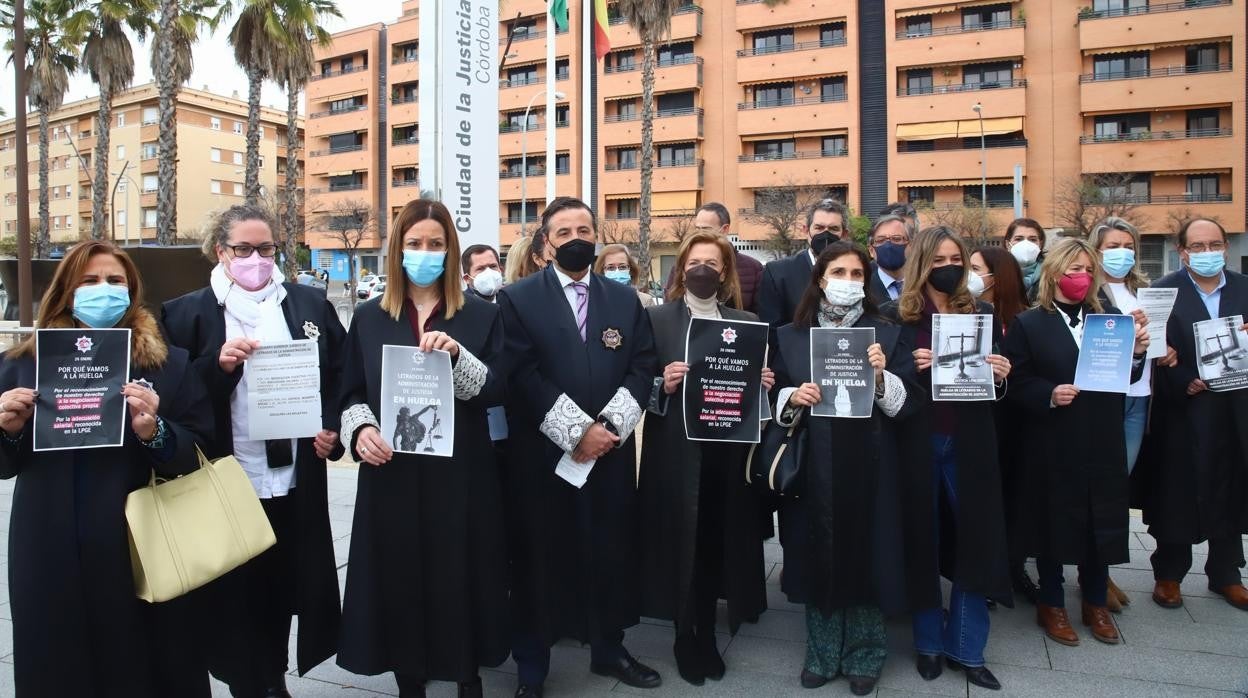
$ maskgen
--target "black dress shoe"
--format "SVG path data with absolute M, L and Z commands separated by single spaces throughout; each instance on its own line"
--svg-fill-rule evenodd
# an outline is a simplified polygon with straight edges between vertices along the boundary
M 999 681 L 986 666 L 976 667 L 968 667 L 952 659 L 947 659 L 947 663 L 950 669 L 956 671 L 964 671 L 969 682 L 977 686 L 991 690 L 1000 690 L 1002 686 Z
M 679 674 L 683 680 L 695 686 L 702 686 L 705 682 L 705 676 L 700 651 L 693 634 L 679 634 L 676 638 L 673 650 Z
M 466 683 L 462 682 L 458 684 L 458 698 L 482 698 L 483 694 L 482 682 L 478 676 L 474 681 Z
M 591 672 L 598 675 L 612 677 L 631 687 L 648 689 L 660 687 L 661 683 L 661 676 L 655 670 L 639 662 L 626 652 L 619 659 L 608 663 L 591 663 Z
M 1033 606 L 1037 605 L 1039 594 L 1039 589 L 1024 569 L 1018 568 L 1012 575 L 1012 584 L 1014 592 L 1018 594 L 1028 601 Z
M 808 689 L 816 689 L 821 687 L 828 682 L 828 678 L 805 669 L 803 669 L 801 673 L 800 679 L 802 687 Z
M 724 677 L 726 670 L 725 664 L 718 650 L 715 637 L 712 632 L 709 640 L 705 639 L 699 634 L 698 639 L 698 644 L 702 671 L 707 679 L 718 681 Z
M 921 677 L 926 681 L 931 681 L 939 677 L 943 673 L 943 668 L 940 655 L 931 655 L 919 653 L 916 659 L 916 668 Z
M 541 686 L 520 685 L 515 692 L 515 698 L 543 698 L 543 690 Z
M 871 694 L 875 689 L 877 677 L 855 676 L 850 675 L 846 677 L 849 681 L 851 691 L 854 695 L 863 696 Z

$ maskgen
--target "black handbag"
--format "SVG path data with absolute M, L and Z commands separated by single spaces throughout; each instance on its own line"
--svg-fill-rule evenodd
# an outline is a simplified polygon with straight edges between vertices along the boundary
M 805 410 L 801 410 L 791 426 L 782 426 L 773 419 L 767 423 L 759 443 L 752 446 L 747 459 L 746 483 L 763 493 L 793 498 L 799 496 L 803 482 L 803 468 L 807 447 L 807 433 L 804 420 Z

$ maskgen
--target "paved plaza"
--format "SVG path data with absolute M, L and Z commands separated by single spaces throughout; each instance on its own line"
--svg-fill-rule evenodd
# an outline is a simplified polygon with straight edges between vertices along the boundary
M 1131 561 L 1113 570 L 1113 579 L 1132 595 L 1133 604 L 1115 619 L 1125 642 L 1120 646 L 1102 645 L 1082 631 L 1083 645 L 1072 649 L 1047 640 L 1035 624 L 1032 606 L 995 610 L 986 660 L 1005 687 L 999 694 L 969 686 L 961 674 L 949 671 L 933 682 L 924 682 L 914 670 L 908 623 L 903 620 L 890 623 L 890 657 L 876 692 L 882 698 L 899 698 L 912 695 L 1091 696 L 1142 698 L 1148 696 L 1248 696 L 1248 613 L 1234 609 L 1206 589 L 1203 547 L 1194 555 L 1194 571 L 1184 582 L 1185 607 L 1174 610 L 1161 609 L 1149 599 L 1153 581 L 1147 556 L 1154 545 L 1136 514 L 1132 518 Z M 694 688 L 678 678 L 672 657 L 673 630 L 670 623 L 648 620 L 627 632 L 626 644 L 634 654 L 663 673 L 664 685 L 655 691 L 637 690 L 589 673 L 589 650 L 568 642 L 555 649 L 546 694 L 552 696 L 596 696 L 636 694 L 658 698 L 673 696 L 790 696 L 851 695 L 843 678 L 814 691 L 802 689 L 797 681 L 805 653 L 803 608 L 787 603 L 779 589 L 782 553 L 778 543 L 767 543 L 769 609 L 757 624 L 744 624 L 734 639 L 722 633 L 719 643 L 729 669 L 725 679 Z M 393 676 L 355 676 L 327 661 L 304 677 L 288 677 L 288 686 L 295 698 L 398 696 Z M 330 514 L 340 580 L 345 580 L 355 498 L 356 467 L 340 464 L 329 469 Z M 0 696 L 14 695 L 7 554 L 0 557 L 4 583 L 0 610 Z M 515 666 L 509 661 L 498 669 L 482 671 L 487 696 L 511 696 L 515 688 Z M 14 480 L 0 482 L 0 520 L 3 550 L 7 553 L 9 512 Z M 430 696 L 455 696 L 454 684 L 431 683 Z M 1079 594 L 1071 588 L 1066 602 L 1077 624 Z M 226 686 L 214 682 L 214 696 L 229 696 Z M 1069 569 L 1068 582 L 1074 582 L 1074 569 Z

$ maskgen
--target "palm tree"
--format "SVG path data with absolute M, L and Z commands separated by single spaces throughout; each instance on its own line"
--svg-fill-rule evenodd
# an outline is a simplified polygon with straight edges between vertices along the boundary
M 333 0 L 304 0 L 291 4 L 283 20 L 286 32 L 293 46 L 280 56 L 277 82 L 287 91 L 287 162 L 284 191 L 285 206 L 284 229 L 281 233 L 288 277 L 292 279 L 297 269 L 296 251 L 303 218 L 299 214 L 300 194 L 298 190 L 299 160 L 301 145 L 298 126 L 299 95 L 314 71 L 314 45 L 325 46 L 331 43 L 331 36 L 321 25 L 321 19 L 328 17 L 342 17 L 340 12 Z
M 158 180 L 160 184 L 157 196 L 157 244 L 170 245 L 177 239 L 177 171 L 176 104 L 177 94 L 193 72 L 192 47 L 202 26 L 215 27 L 220 18 L 219 3 L 215 0 L 160 0 L 155 46 L 151 56 L 151 67 L 157 83 L 159 95 Z
M 617 5 L 619 13 L 641 38 L 643 53 L 641 80 L 642 84 L 640 188 L 638 245 L 638 261 L 641 268 L 641 284 L 647 284 L 650 280 L 650 229 L 653 163 L 654 86 L 657 42 L 670 31 L 672 17 L 677 9 L 684 4 L 683 0 L 621 0 Z
M 283 22 L 284 6 L 299 4 L 298 0 L 239 0 L 242 6 L 238 19 L 231 30 L 229 38 L 238 65 L 244 69 L 248 80 L 248 115 L 246 137 L 246 159 L 244 189 L 248 204 L 255 204 L 259 197 L 259 121 L 262 84 L 265 79 L 277 79 L 282 55 L 294 47 Z
M 66 0 L 29 0 L 26 15 L 28 98 L 31 105 L 38 112 L 39 128 L 39 166 L 38 206 L 39 228 L 34 239 L 33 255 L 37 258 L 46 257 L 50 247 L 50 226 L 48 164 L 49 146 L 49 114 L 61 106 L 68 88 L 69 77 L 78 67 L 80 37 L 70 32 L 60 21 L 70 7 Z
M 92 180 L 92 238 L 101 239 L 108 235 L 109 216 L 105 212 L 110 179 L 109 170 L 112 102 L 115 94 L 130 87 L 135 71 L 133 47 L 125 28 L 129 27 L 140 39 L 145 38 L 151 26 L 152 0 L 93 0 L 80 8 L 66 21 L 66 26 L 85 37 L 83 61 L 92 80 L 99 88 L 98 110 L 96 117 L 96 143 L 93 154 L 95 171 Z

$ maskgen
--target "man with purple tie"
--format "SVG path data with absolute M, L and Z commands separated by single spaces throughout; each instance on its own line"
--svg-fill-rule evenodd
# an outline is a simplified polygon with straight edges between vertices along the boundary
M 649 319 L 632 288 L 590 273 L 595 254 L 596 216 L 583 201 L 565 196 L 551 202 L 542 215 L 541 226 L 555 250 L 555 261 L 542 271 L 501 290 L 498 296 L 506 334 L 505 367 L 510 378 L 507 411 L 510 441 L 505 473 L 512 564 L 513 654 L 518 666 L 518 697 L 541 696 L 549 665 L 549 647 L 562 638 L 574 638 L 591 646 L 591 671 L 639 688 L 655 688 L 662 682 L 657 672 L 636 661 L 622 646 L 624 629 L 639 622 L 636 460 L 633 432 L 648 401 L 657 367 Z

